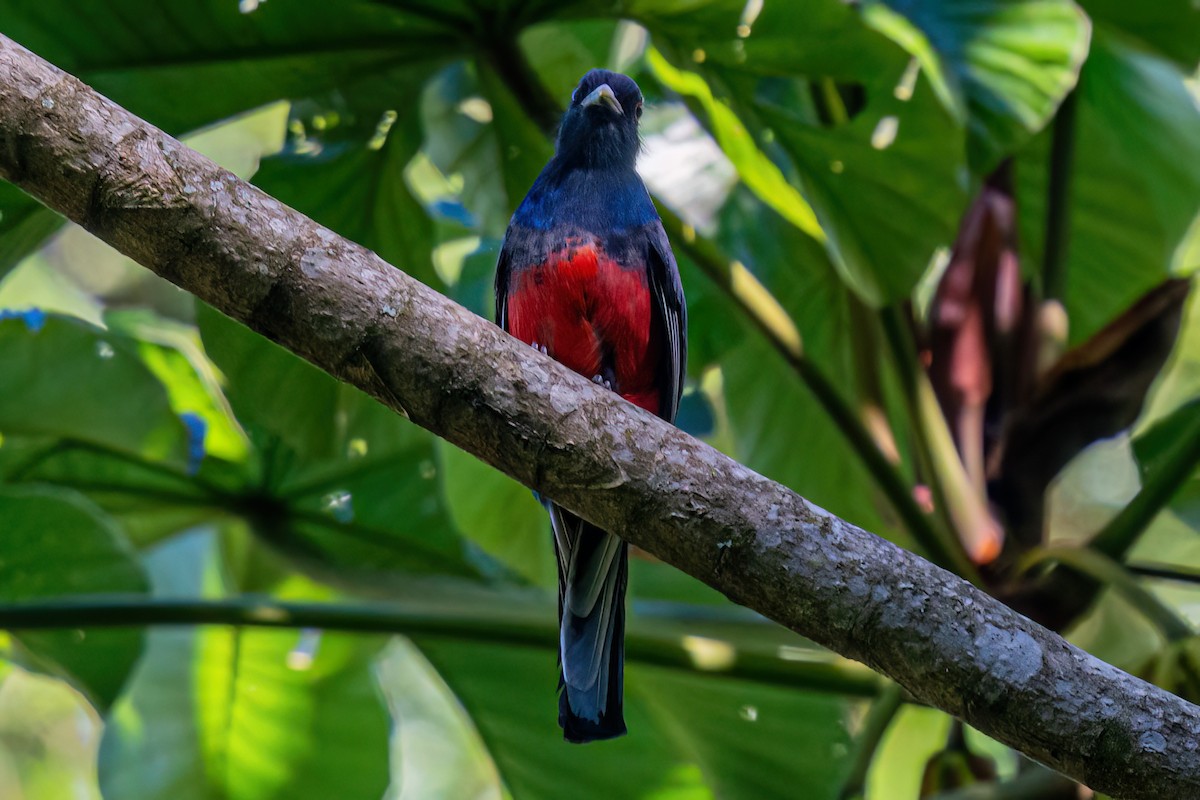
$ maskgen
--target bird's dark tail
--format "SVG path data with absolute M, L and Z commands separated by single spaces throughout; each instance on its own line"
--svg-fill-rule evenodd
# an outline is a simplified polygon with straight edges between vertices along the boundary
M 551 503 L 549 507 L 559 564 L 560 676 L 559 722 L 567 741 L 580 743 L 617 737 L 627 732 L 622 712 L 625 614 L 624 601 L 628 577 L 628 545 L 617 536 L 609 534 Z

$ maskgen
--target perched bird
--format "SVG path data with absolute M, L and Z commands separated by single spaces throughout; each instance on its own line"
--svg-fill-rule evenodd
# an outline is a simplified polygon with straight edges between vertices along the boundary
M 592 70 L 582 77 L 560 125 L 556 151 L 513 216 L 500 253 L 495 284 L 497 323 L 512 335 L 665 420 L 674 422 L 684 381 L 686 352 L 686 310 L 677 266 L 659 216 L 634 166 L 640 147 L 638 127 L 644 97 L 632 78 L 604 70 Z M 560 667 L 559 723 L 568 742 L 584 742 L 615 737 L 626 731 L 623 715 L 624 598 L 628 573 L 628 544 L 559 507 L 548 503 L 559 567 Z

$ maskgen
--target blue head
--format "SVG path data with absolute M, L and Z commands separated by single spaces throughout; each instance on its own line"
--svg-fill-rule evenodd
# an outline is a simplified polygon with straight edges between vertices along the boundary
M 558 136 L 555 160 L 567 168 L 622 168 L 633 169 L 639 148 L 638 123 L 642 114 L 643 98 L 637 83 L 625 75 L 601 69 L 594 69 L 585 74 L 573 94 L 570 106 L 564 115 Z

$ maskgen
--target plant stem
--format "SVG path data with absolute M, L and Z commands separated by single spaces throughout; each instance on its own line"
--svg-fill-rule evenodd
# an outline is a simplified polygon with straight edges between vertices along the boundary
M 1200 572 L 1184 567 L 1176 565 L 1165 565 L 1146 563 L 1128 563 L 1124 566 L 1131 573 L 1142 577 L 1180 582 L 1192 584 L 1200 584 Z
M 906 406 L 913 428 L 914 451 L 917 463 L 930 485 L 940 524 L 930 526 L 939 538 L 942 550 L 955 554 L 956 564 L 969 564 L 969 571 L 958 573 L 980 585 L 982 580 L 963 547 L 966 541 L 973 543 L 991 522 L 981 498 L 976 497 L 960 460 L 924 369 L 920 362 L 908 323 L 897 306 L 891 306 L 880 311 L 885 334 L 900 379 Z
M 147 599 L 138 597 L 107 598 L 84 602 L 57 602 L 0 605 L 0 628 L 8 631 L 175 625 L 216 625 L 294 629 L 316 629 L 454 639 L 509 646 L 525 646 L 557 651 L 557 628 L 549 624 L 552 615 L 540 614 L 527 620 L 516 614 L 502 618 L 495 614 L 466 614 L 389 604 L 289 603 L 265 597 L 244 596 L 218 600 Z M 732 660 L 710 669 L 701 665 L 677 635 L 651 635 L 632 630 L 626 638 L 626 654 L 631 661 L 723 677 L 825 691 L 856 697 L 875 697 L 884 680 L 863 666 L 839 663 L 835 660 L 792 660 L 735 649 Z
M 1018 569 L 1023 572 L 1042 564 L 1055 561 L 1063 567 L 1085 575 L 1100 586 L 1108 586 L 1118 593 L 1144 617 L 1158 628 L 1162 635 L 1170 642 L 1176 642 L 1191 637 L 1194 633 L 1190 625 L 1180 618 L 1177 614 L 1137 581 L 1121 564 L 1102 553 L 1090 548 L 1060 546 L 1033 549 L 1021 562 Z

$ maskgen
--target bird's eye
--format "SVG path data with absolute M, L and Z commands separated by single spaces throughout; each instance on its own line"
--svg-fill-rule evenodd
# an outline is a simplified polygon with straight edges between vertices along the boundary
M 638 102 L 635 108 L 635 114 L 638 119 L 642 118 L 643 108 L 643 102 Z

